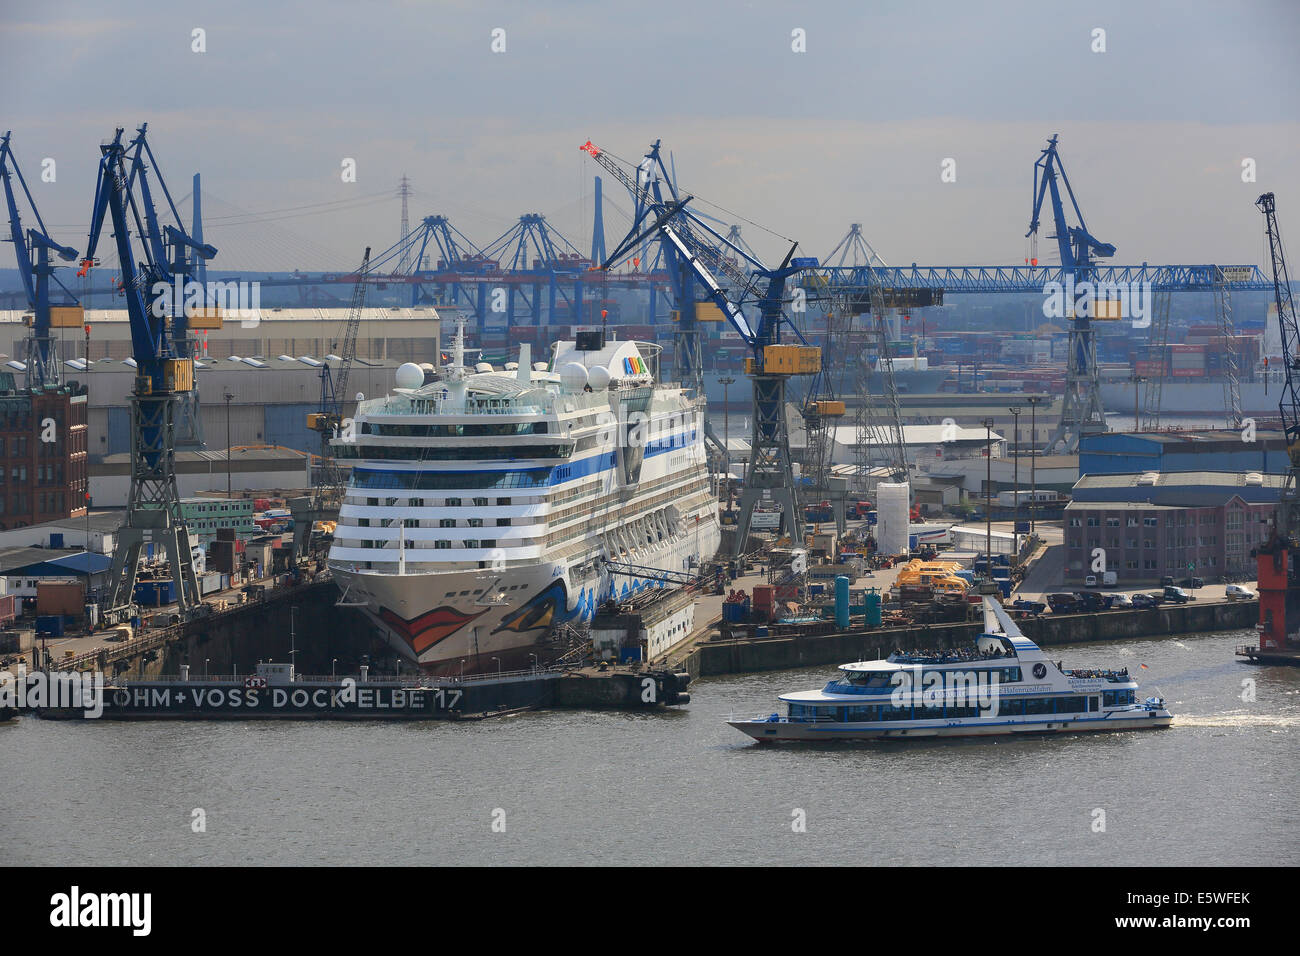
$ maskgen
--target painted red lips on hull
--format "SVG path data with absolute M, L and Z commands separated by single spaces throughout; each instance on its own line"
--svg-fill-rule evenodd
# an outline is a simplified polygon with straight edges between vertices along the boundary
M 405 640 L 417 657 L 429 648 L 446 638 L 485 612 L 481 611 L 476 614 L 466 614 L 448 606 L 441 606 L 408 621 L 386 608 L 380 610 L 380 616 L 384 623 Z

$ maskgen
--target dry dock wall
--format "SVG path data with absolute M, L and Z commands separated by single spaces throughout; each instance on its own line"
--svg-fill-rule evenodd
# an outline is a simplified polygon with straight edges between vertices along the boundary
M 885 656 L 896 648 L 941 648 L 969 643 L 983 630 L 980 624 L 972 623 L 867 630 L 814 636 L 767 638 L 706 642 L 695 647 L 679 667 L 697 677 L 836 664 Z M 1043 647 L 1066 644 L 1145 639 L 1208 631 L 1253 628 L 1258 619 L 1258 603 L 1252 602 L 1194 603 L 1141 610 L 1100 612 L 1093 614 L 1050 615 L 1018 622 L 1025 635 Z
M 365 617 L 356 609 L 336 606 L 339 591 L 332 582 L 326 581 L 273 592 L 266 600 L 250 602 L 231 610 L 175 627 L 175 637 L 153 651 L 132 655 L 123 660 L 105 660 L 100 666 L 112 676 L 147 678 L 179 674 L 182 663 L 190 665 L 191 675 L 251 673 L 259 661 L 294 662 L 299 674 L 330 674 L 335 660 L 338 674 L 355 673 L 362 656 L 369 656 L 375 673 L 391 673 L 392 653 Z M 110 643 L 103 646 L 116 657 L 121 647 Z M 291 629 L 297 635 L 291 642 Z

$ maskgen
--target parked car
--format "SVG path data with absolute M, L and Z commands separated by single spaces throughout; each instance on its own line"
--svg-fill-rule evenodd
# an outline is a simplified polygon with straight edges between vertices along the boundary
M 1111 596 L 1110 608 L 1130 608 L 1134 606 L 1132 599 L 1126 594 L 1119 593 Z
M 1159 602 L 1152 595 L 1144 593 L 1136 593 L 1131 598 L 1131 606 L 1136 609 L 1147 609 L 1156 607 Z
M 1253 592 L 1241 585 L 1235 584 L 1228 584 L 1225 590 L 1225 595 L 1228 601 L 1249 600 L 1253 600 L 1258 596 Z
M 1164 589 L 1164 599 L 1169 602 L 1183 604 L 1193 599 L 1191 595 L 1181 587 L 1177 586 L 1166 586 Z
M 1167 587 L 1176 585 L 1173 576 L 1166 576 L 1162 577 L 1160 583 L 1162 587 Z
M 1097 587 L 1097 577 L 1094 575 L 1088 575 L 1085 579 L 1085 587 L 1089 588 L 1093 588 Z
M 1178 582 L 1178 586 L 1185 588 L 1191 588 L 1195 589 L 1204 587 L 1204 580 L 1199 577 L 1188 577 Z

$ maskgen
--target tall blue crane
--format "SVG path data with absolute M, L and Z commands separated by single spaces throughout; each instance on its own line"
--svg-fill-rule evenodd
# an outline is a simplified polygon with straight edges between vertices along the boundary
M 129 146 L 122 143 L 123 128 L 118 128 L 112 141 L 102 146 L 87 249 L 80 274 L 85 275 L 95 263 L 95 254 L 106 218 L 110 219 L 120 273 L 120 288 L 126 301 L 136 375 L 131 397 L 131 479 L 126 518 L 119 531 L 110 576 L 106 623 L 119 623 L 134 612 L 134 590 L 140 557 L 146 540 L 162 546 L 168 558 L 178 610 L 185 617 L 201 604 L 191 553 L 191 546 L 176 481 L 175 452 L 179 407 L 194 394 L 194 363 L 185 346 L 185 301 L 177 302 L 171 280 L 188 274 L 190 252 L 197 251 L 207 260 L 217 251 L 209 245 L 201 247 L 177 226 L 160 227 L 149 191 L 145 162 L 157 169 L 142 126 Z M 132 228 L 144 255 L 139 264 L 132 240 Z
M 77 298 L 55 277 L 51 254 L 67 262 L 76 261 L 76 249 L 56 242 L 48 233 L 10 145 L 11 132 L 6 132 L 0 143 L 0 176 L 3 180 L 10 225 L 10 240 L 13 244 L 19 272 L 33 317 L 32 330 L 24 357 L 27 387 L 59 385 L 60 367 L 57 344 L 51 335 L 53 309 L 50 286 L 51 280 L 65 293 L 60 303 L 81 312 Z M 37 226 L 24 230 L 14 184 L 16 179 Z M 74 316 L 75 322 L 65 320 L 60 323 L 80 328 L 82 324 L 80 316 Z
M 1067 453 L 1075 451 L 1082 436 L 1107 432 L 1098 376 L 1095 338 L 1088 309 L 1084 307 L 1086 283 L 1092 283 L 1095 259 L 1112 257 L 1116 250 L 1113 244 L 1101 242 L 1088 231 L 1057 149 L 1058 135 L 1053 135 L 1034 166 L 1034 201 L 1027 237 L 1032 241 L 1031 260 L 1037 265 L 1037 240 L 1044 199 L 1050 194 L 1051 208 L 1062 273 L 1073 279 L 1075 301 L 1070 303 L 1067 372 L 1061 419 L 1048 444 L 1049 449 L 1060 444 Z M 1066 188 L 1078 225 L 1068 225 L 1060 188 L 1062 184 Z
M 658 155 L 658 142 L 632 175 L 613 158 L 589 141 L 581 147 L 630 191 L 638 213 L 629 232 L 600 268 L 607 269 L 629 257 L 646 238 L 657 235 L 662 245 L 691 273 L 752 353 L 745 366 L 753 384 L 753 431 L 734 549 L 737 554 L 745 549 L 755 509 L 762 502 L 780 507 L 786 533 L 795 538 L 802 527 L 790 452 L 785 410 L 785 388 L 790 375 L 817 374 L 822 360 L 819 348 L 781 343 L 782 331 L 787 326 L 802 343 L 804 337 L 783 313 L 786 281 L 793 275 L 817 265 L 816 258 L 796 258 L 794 244 L 779 267 L 771 270 L 709 227 L 686 208 L 693 196 L 676 194 L 675 185 L 667 196 L 652 168 Z M 739 265 L 743 261 L 753 270 L 747 273 Z

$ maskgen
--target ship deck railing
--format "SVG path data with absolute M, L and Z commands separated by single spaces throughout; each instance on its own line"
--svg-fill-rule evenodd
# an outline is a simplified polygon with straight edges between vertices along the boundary
M 1237 645 L 1235 649 L 1235 654 L 1239 656 L 1254 656 L 1260 654 L 1260 648 L 1256 645 Z

